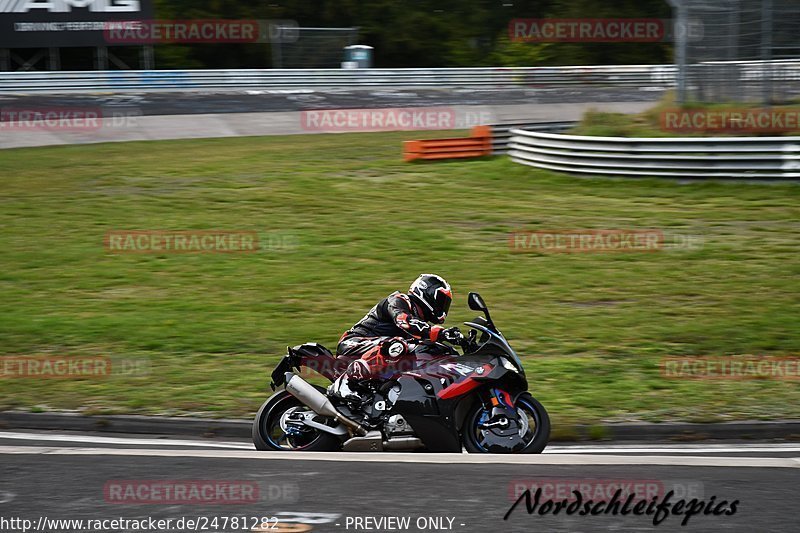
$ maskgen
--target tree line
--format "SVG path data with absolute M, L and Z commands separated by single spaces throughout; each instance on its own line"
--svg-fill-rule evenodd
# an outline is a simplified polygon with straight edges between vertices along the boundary
M 294 19 L 302 27 L 358 27 L 358 43 L 374 46 L 374 66 L 387 68 L 422 67 L 513 66 L 665 63 L 671 61 L 672 47 L 668 42 L 646 43 L 619 42 L 615 43 L 519 42 L 508 37 L 509 22 L 516 18 L 671 18 L 671 9 L 664 0 L 484 0 L 155 0 L 157 19 Z M 219 44 L 156 46 L 156 65 L 160 68 L 272 68 L 270 44 Z

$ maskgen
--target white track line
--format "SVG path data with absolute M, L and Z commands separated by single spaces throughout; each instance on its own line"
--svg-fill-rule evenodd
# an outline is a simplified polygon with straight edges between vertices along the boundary
M 548 446 L 543 453 L 559 454 L 568 453 L 596 453 L 600 454 L 611 453 L 663 453 L 667 454 L 674 453 L 682 454 L 687 453 L 738 453 L 765 452 L 769 453 L 792 452 L 800 452 L 800 445 L 794 444 L 777 443 L 773 444 L 763 443 L 759 444 L 706 444 L 700 445 L 696 444 L 678 445 L 600 445 L 590 446 L 586 445 L 566 446 Z
M 265 452 L 238 450 L 148 449 L 92 448 L 71 448 L 20 446 L 0 446 L 0 454 L 53 455 L 76 456 L 129 456 L 202 458 L 217 459 L 292 460 L 385 463 L 420 463 L 453 465 L 458 464 L 506 464 L 529 465 L 629 465 L 684 466 L 738 468 L 742 467 L 775 468 L 800 468 L 800 458 L 770 458 L 683 456 L 639 456 L 558 454 L 548 455 L 509 455 L 398 453 L 308 452 Z
M 646 453 L 669 454 L 715 453 L 775 453 L 800 452 L 800 445 L 787 443 L 763 443 L 757 444 L 743 443 L 739 444 L 676 444 L 672 445 L 656 444 L 642 444 L 549 445 L 543 453 L 548 454 L 632 454 Z M 229 449 L 253 450 L 253 444 L 244 442 L 142 438 L 136 437 L 111 437 L 91 435 L 13 432 L 0 432 L 0 439 L 27 440 L 50 442 L 68 442 L 104 445 L 118 445 L 170 447 L 174 446 Z
M 756 442 L 742 442 L 733 444 L 729 443 L 657 443 L 651 444 L 643 443 L 625 444 L 598 441 L 590 443 L 557 445 L 552 446 L 562 448 L 594 448 L 601 447 L 605 449 L 615 449 L 650 448 L 670 447 L 690 449 L 691 448 L 713 449 L 730 447 L 734 446 L 744 448 L 760 447 L 785 448 L 793 448 L 800 447 L 800 442 L 796 443 L 788 443 L 780 442 L 776 443 Z
M 57 442 L 65 442 L 132 445 L 164 446 L 208 447 L 215 448 L 242 449 L 254 450 L 254 446 L 248 443 L 236 442 L 203 441 L 189 440 L 113 437 L 86 435 L 54 434 L 14 432 L 0 432 L 0 440 L 6 439 L 40 441 Z

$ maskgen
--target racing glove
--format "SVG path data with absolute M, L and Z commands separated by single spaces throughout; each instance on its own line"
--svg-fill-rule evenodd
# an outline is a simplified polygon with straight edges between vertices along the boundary
M 452 327 L 443 330 L 440 334 L 440 338 L 452 344 L 458 344 L 462 343 L 465 337 L 460 331 L 458 327 Z

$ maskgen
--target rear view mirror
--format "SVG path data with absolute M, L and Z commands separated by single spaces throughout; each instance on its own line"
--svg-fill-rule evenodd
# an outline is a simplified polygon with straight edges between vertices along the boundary
M 470 292 L 468 295 L 468 304 L 469 308 L 476 311 L 486 312 L 486 304 L 478 293 Z

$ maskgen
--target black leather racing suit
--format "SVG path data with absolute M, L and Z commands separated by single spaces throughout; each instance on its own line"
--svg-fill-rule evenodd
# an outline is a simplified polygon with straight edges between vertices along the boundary
M 363 379 L 369 377 L 379 377 L 382 372 L 390 367 L 395 367 L 404 359 L 408 360 L 408 349 L 385 355 L 380 354 L 380 347 L 388 341 L 401 341 L 426 340 L 437 341 L 444 328 L 437 325 L 430 325 L 424 320 L 422 311 L 409 295 L 399 292 L 394 292 L 374 306 L 365 316 L 342 336 L 337 347 L 337 354 L 342 357 L 357 358 L 347 369 L 346 374 L 355 379 Z

